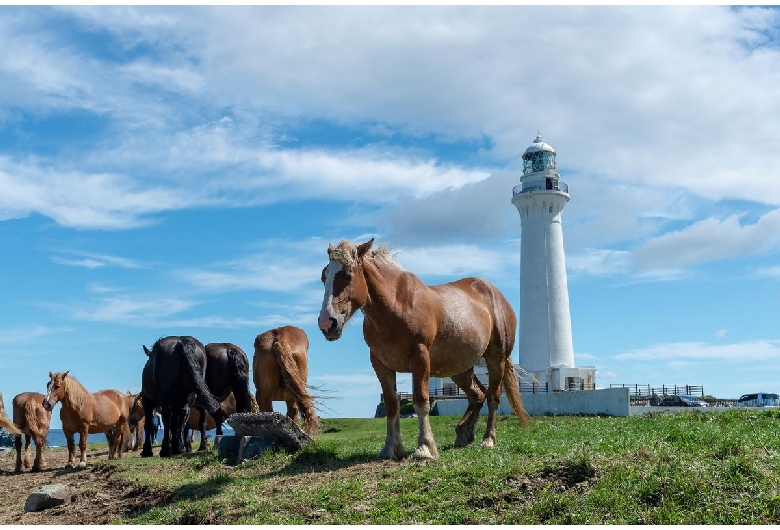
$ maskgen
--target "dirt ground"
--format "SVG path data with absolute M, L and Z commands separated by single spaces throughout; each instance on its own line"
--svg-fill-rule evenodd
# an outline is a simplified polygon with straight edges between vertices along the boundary
M 26 470 L 20 473 L 14 473 L 16 453 L 13 449 L 0 451 L 0 524 L 72 525 L 83 524 L 105 524 L 119 517 L 143 512 L 166 501 L 166 492 L 157 492 L 145 487 L 139 487 L 112 480 L 109 468 L 105 465 L 108 455 L 108 450 L 88 452 L 86 469 L 64 469 L 67 458 L 67 448 L 47 448 L 45 455 L 47 465 L 43 471 L 34 473 Z M 28 513 L 24 511 L 25 502 L 30 493 L 42 486 L 51 484 L 65 484 L 72 494 L 71 504 Z

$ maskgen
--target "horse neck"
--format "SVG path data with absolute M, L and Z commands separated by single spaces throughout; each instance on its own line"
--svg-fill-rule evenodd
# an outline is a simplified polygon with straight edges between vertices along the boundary
M 85 387 L 76 380 L 72 378 L 66 379 L 65 395 L 61 401 L 63 406 L 67 405 L 67 407 L 77 411 L 80 410 L 83 403 L 89 394 Z
M 396 301 L 399 293 L 397 289 L 398 279 L 403 272 L 400 268 L 390 265 L 378 260 L 365 260 L 363 264 L 363 272 L 366 283 L 368 294 L 366 302 L 362 307 L 363 312 L 369 316 L 377 315 L 383 312 L 395 312 Z

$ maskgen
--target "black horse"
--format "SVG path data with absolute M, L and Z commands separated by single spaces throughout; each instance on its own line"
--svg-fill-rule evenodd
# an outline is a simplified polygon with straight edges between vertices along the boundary
M 251 395 L 249 389 L 249 364 L 247 355 L 241 348 L 231 343 L 211 343 L 206 345 L 205 350 L 207 361 L 205 376 L 205 381 L 209 390 L 220 402 L 225 400 L 231 392 L 235 395 L 237 413 L 251 412 Z M 194 406 L 200 413 L 198 427 L 201 433 L 201 444 L 198 450 L 207 450 L 206 443 L 205 422 L 206 418 L 204 401 L 198 396 Z M 222 435 L 222 421 L 215 421 L 217 435 Z
M 219 402 L 210 392 L 204 380 L 207 366 L 207 358 L 204 347 L 201 342 L 191 336 L 169 336 L 159 339 L 153 346 L 151 351 L 144 346 L 144 350 L 149 358 L 143 370 L 142 379 L 142 400 L 145 422 L 145 439 L 141 456 L 146 457 L 152 456 L 153 409 L 157 406 L 161 406 L 164 429 L 160 457 L 166 457 L 183 453 L 191 449 L 189 439 L 185 434 L 189 410 L 197 397 L 203 400 L 206 409 L 219 424 L 225 419 Z M 131 415 L 130 424 L 137 424 L 139 420 Z

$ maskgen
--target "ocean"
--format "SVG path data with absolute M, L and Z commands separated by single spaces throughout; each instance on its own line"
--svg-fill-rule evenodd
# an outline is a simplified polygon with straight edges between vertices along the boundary
M 48 447 L 63 447 L 67 446 L 67 442 L 64 433 L 61 429 L 51 429 L 47 437 L 47 443 Z M 92 443 L 99 442 L 106 442 L 106 438 L 104 434 L 90 434 L 88 437 L 88 442 Z M 233 434 L 233 430 L 227 426 L 223 426 L 223 434 Z M 207 431 L 207 435 L 213 440 L 216 430 Z M 78 433 L 74 437 L 75 444 L 78 444 L 79 438 Z M 158 434 L 158 443 L 162 437 L 162 429 Z M 196 432 L 196 440 L 199 440 L 199 433 Z

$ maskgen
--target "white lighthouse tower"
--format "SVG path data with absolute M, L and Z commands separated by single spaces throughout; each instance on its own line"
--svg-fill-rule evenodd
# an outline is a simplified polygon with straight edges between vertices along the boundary
M 519 316 L 519 365 L 528 373 L 520 379 L 525 383 L 532 383 L 547 387 L 549 391 L 589 389 L 595 388 L 595 367 L 575 367 L 561 217 L 563 209 L 570 198 L 567 185 L 559 180 L 560 176 L 556 171 L 556 151 L 538 135 L 523 154 L 523 175 L 518 186 L 514 186 L 512 202 L 521 216 L 520 305 Z

